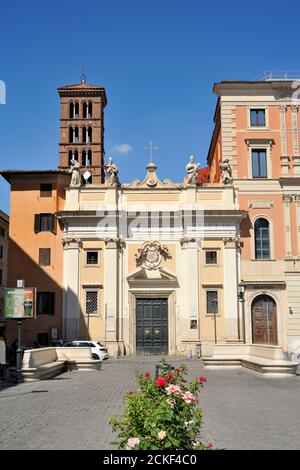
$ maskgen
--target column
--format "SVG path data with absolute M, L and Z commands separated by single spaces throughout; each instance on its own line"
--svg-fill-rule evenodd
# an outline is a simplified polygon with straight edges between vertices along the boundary
M 78 338 L 81 312 L 79 296 L 80 298 L 79 289 L 80 277 L 79 273 L 80 269 L 79 262 L 79 254 L 81 243 L 81 239 L 64 238 L 63 243 L 63 291 L 62 327 L 63 339 L 68 340 L 73 340 Z
M 291 223 L 291 207 L 290 207 L 292 199 L 293 199 L 291 195 L 283 195 L 284 216 L 285 228 L 285 253 L 288 258 L 292 255 L 292 242 Z
M 239 317 L 237 289 L 238 281 L 238 258 L 239 238 L 236 237 L 223 238 L 224 244 L 223 256 L 224 258 L 224 309 L 225 331 L 225 336 L 227 341 L 234 340 L 238 340 L 238 335 Z
M 118 310 L 119 288 L 118 259 L 118 246 L 119 242 L 118 238 L 106 238 L 105 241 L 104 268 L 104 292 L 105 314 L 105 339 L 111 354 L 116 355 L 119 353 L 118 348 Z

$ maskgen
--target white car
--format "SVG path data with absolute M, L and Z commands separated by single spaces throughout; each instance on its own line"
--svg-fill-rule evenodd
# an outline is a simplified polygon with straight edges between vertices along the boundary
M 106 346 L 99 342 L 88 340 L 74 340 L 63 345 L 66 347 L 90 347 L 91 349 L 92 358 L 94 359 L 98 359 L 102 360 L 107 359 L 109 358 L 108 349 Z

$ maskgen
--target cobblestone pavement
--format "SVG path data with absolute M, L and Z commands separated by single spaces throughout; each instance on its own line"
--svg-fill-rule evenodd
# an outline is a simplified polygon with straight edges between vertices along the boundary
M 135 376 L 136 370 L 149 371 L 153 374 L 159 358 L 147 357 L 143 358 L 110 359 L 104 362 L 101 371 L 80 372 L 76 371 L 68 372 L 50 380 L 12 386 L 0 385 L 0 449 L 114 449 L 113 438 L 108 421 L 109 416 L 122 414 L 124 393 L 136 388 Z M 168 358 L 175 366 L 185 361 L 189 368 L 190 379 L 204 374 L 208 381 L 200 396 L 200 405 L 204 411 L 204 425 L 202 431 L 202 440 L 215 442 L 217 448 L 234 449 L 299 449 L 300 445 L 300 377 L 296 376 L 285 379 L 267 378 L 242 369 L 214 371 L 204 369 L 200 360 Z

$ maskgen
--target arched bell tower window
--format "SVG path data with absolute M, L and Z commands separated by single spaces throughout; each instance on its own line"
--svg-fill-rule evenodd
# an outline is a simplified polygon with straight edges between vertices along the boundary
M 79 130 L 77 126 L 75 128 L 71 127 L 69 129 L 69 143 L 78 143 L 79 141 Z
M 255 221 L 254 226 L 255 248 L 255 259 L 270 259 L 270 229 L 268 220 L 263 218 L 259 218 Z
M 79 141 L 79 128 L 77 127 L 75 127 L 73 137 L 73 143 L 78 143 Z
M 78 161 L 78 150 L 72 151 L 73 150 L 69 150 L 68 155 L 68 162 L 69 166 L 71 165 L 71 161 L 73 158 Z
M 85 166 L 91 166 L 92 162 L 92 154 L 91 150 L 85 151 L 87 150 L 83 150 L 82 153 L 82 165 Z
M 87 142 L 87 143 L 91 143 L 92 141 L 92 127 L 88 127 Z
M 83 105 L 83 118 L 92 118 L 92 102 L 84 102 Z
M 70 102 L 69 115 L 71 119 L 78 119 L 79 117 L 79 103 L 77 102 Z

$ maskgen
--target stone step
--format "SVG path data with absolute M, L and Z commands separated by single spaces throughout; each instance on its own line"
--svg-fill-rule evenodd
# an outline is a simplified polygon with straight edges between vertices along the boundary
M 203 363 L 206 368 L 235 368 L 242 367 L 250 369 L 265 374 L 275 376 L 285 376 L 296 375 L 297 371 L 298 363 L 288 361 L 280 360 L 275 360 L 267 359 L 262 357 L 254 356 L 242 356 L 238 357 L 234 356 L 213 356 L 203 358 Z

